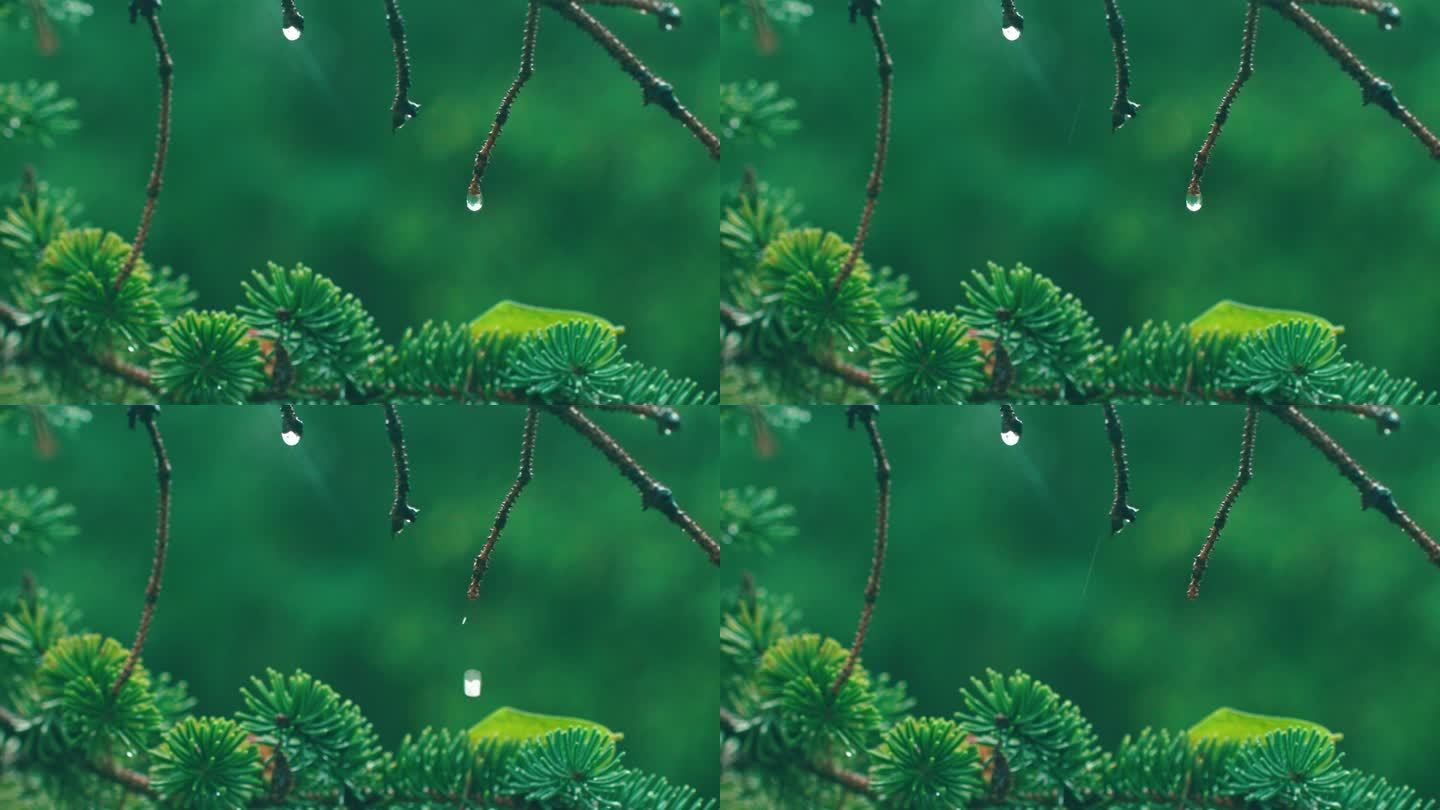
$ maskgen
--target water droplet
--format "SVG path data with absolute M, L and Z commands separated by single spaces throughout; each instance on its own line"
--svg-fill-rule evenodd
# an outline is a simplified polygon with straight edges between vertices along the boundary
M 470 211 L 475 212 L 480 211 L 483 205 L 483 196 L 478 190 L 468 193 L 466 199 L 466 206 Z
M 285 38 L 290 41 L 295 41 L 301 38 L 302 34 L 302 29 L 296 26 L 291 25 L 282 28 L 282 33 Z
M 299 444 L 301 440 L 301 434 L 294 431 L 284 431 L 281 435 L 283 442 L 288 446 L 295 446 Z
M 127 345 L 127 352 L 134 353 L 138 348 L 134 345 Z
M 1021 36 L 1023 31 L 1019 27 L 1011 25 L 1002 28 L 1002 34 L 1008 41 L 1017 41 Z
M 858 348 L 854 345 L 847 345 L 847 352 L 854 353 Z
M 1186 208 L 1192 212 L 1197 212 L 1202 208 L 1203 199 L 1201 193 L 1192 193 L 1186 195 L 1185 202 Z
M 482 687 L 482 674 L 479 670 L 471 669 L 465 671 L 463 676 L 464 682 L 464 692 L 467 697 L 476 698 L 481 695 Z
M 1018 444 L 1021 439 L 1021 434 L 1016 431 L 1002 431 L 1000 435 L 1003 443 L 1008 446 L 1013 446 Z

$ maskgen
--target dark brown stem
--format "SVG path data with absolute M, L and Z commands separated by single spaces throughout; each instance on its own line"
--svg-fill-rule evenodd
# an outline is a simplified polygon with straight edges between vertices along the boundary
M 1107 437 L 1111 446 L 1114 471 L 1114 499 L 1110 513 L 1112 534 L 1117 534 L 1128 524 L 1134 521 L 1138 510 L 1128 503 L 1130 488 L 1129 472 L 1123 428 L 1114 405 L 1107 403 L 1103 406 Z
M 878 405 L 855 405 L 847 410 L 848 426 L 853 429 L 857 419 L 867 432 L 874 460 L 877 493 L 876 526 L 872 562 L 864 593 L 861 613 L 850 651 L 831 688 L 832 695 L 836 695 L 851 676 L 861 653 L 878 597 L 887 547 L 891 469 L 877 425 Z
M 872 375 L 867 371 L 859 367 L 845 362 L 833 356 L 817 357 L 813 355 L 807 355 L 806 359 L 818 369 L 841 379 L 851 386 L 865 390 L 873 394 L 879 394 L 879 388 L 873 381 Z
M 392 131 L 401 127 L 419 112 L 420 105 L 409 98 L 411 86 L 411 71 L 404 20 L 398 8 L 398 0 L 385 0 L 386 15 L 389 33 L 392 40 L 396 69 L 396 93 L 392 105 Z
M 1191 578 L 1187 592 L 1188 598 L 1195 599 L 1199 597 L 1199 586 L 1208 565 L 1209 557 L 1227 522 L 1230 512 L 1244 487 L 1251 480 L 1253 473 L 1253 455 L 1255 440 L 1257 409 L 1254 404 L 1249 404 L 1244 419 L 1240 460 L 1237 476 L 1223 498 L 1210 529 L 1200 551 L 1194 559 Z
M 146 189 L 146 199 L 136 237 L 128 255 L 114 282 L 114 289 L 118 291 L 132 273 L 143 251 L 150 229 L 156 204 L 161 190 L 170 137 L 173 64 L 158 16 L 158 3 L 152 0 L 141 9 L 136 6 L 143 0 L 135 0 L 132 4 L 132 23 L 138 11 L 145 19 L 151 33 L 157 57 L 157 69 L 160 85 L 159 117 L 157 129 L 157 144 L 150 176 Z
M 854 793 L 873 799 L 876 795 L 871 787 L 868 777 L 863 774 L 847 770 L 827 762 L 819 762 L 811 761 L 806 763 L 810 770 L 817 775 L 842 787 Z
M 1374 508 L 1406 533 L 1436 566 L 1440 566 L 1440 545 L 1397 504 L 1388 488 L 1368 474 L 1348 453 L 1343 447 L 1293 405 L 1269 405 L 1270 412 L 1308 440 L 1317 448 L 1360 493 L 1362 509 Z
M 1112 40 L 1116 73 L 1116 93 L 1112 103 L 1112 130 L 1118 130 L 1139 111 L 1140 105 L 1130 99 L 1129 94 L 1131 84 L 1130 65 L 1123 17 L 1118 9 L 1117 0 L 1104 0 L 1108 29 Z
M 1308 407 L 1313 407 L 1318 410 L 1329 410 L 1350 413 L 1374 422 L 1378 431 L 1383 435 L 1387 435 L 1402 428 L 1402 421 L 1400 415 L 1394 408 L 1387 406 L 1351 403 L 1327 403 Z
M 467 595 L 471 601 L 479 597 L 481 583 L 488 568 L 492 551 L 508 521 L 509 516 L 520 494 L 533 477 L 533 460 L 538 419 L 537 409 L 529 407 L 526 412 L 522 434 L 522 444 L 519 468 L 516 478 L 504 497 L 482 549 L 475 557 Z
M 627 47 L 623 41 L 573 0 L 544 0 L 550 7 L 592 37 L 642 89 L 645 104 L 654 103 L 683 125 L 699 141 L 703 144 L 713 159 L 719 161 L 721 147 L 718 138 L 687 108 L 680 103 L 671 84 L 655 74 Z
M 411 505 L 408 500 L 411 489 L 410 474 L 407 451 L 405 445 L 403 424 L 394 405 L 387 402 L 384 406 L 387 435 L 391 446 L 394 465 L 395 495 L 390 514 L 392 534 L 397 534 L 418 517 L 419 510 Z
M 1314 39 L 1360 87 L 1365 104 L 1376 104 L 1407 128 L 1425 147 L 1435 159 L 1440 160 L 1440 140 L 1412 113 L 1398 101 L 1390 84 L 1374 73 L 1331 31 L 1296 3 L 1289 0 L 1263 0 L 1271 7 Z
M 643 509 L 654 508 L 679 527 L 702 549 L 713 564 L 720 565 L 721 551 L 719 544 L 677 504 L 670 489 L 654 478 L 613 438 L 577 408 L 569 405 L 548 405 L 547 410 L 591 442 L 641 493 Z
M 655 16 L 662 30 L 669 30 L 680 25 L 682 20 L 680 9 L 674 3 L 663 0 L 582 0 L 582 2 L 593 5 L 620 7 L 636 10 L 642 13 Z
M 1213 148 L 1228 117 L 1234 102 L 1244 84 L 1253 74 L 1254 62 L 1253 57 L 1258 24 L 1258 4 L 1253 0 L 1247 4 L 1240 63 L 1237 74 L 1223 96 L 1208 134 L 1195 158 L 1191 181 L 1187 190 L 1187 205 L 1195 206 L 1199 204 L 1203 176 L 1209 162 Z
M 851 249 L 834 282 L 834 289 L 838 291 L 852 273 L 863 252 L 870 228 L 876 203 L 881 191 L 889 144 L 893 82 L 893 63 L 878 18 L 878 0 L 851 0 L 850 13 L 852 24 L 859 15 L 864 17 L 869 29 L 875 54 L 880 87 L 876 131 L 876 145 L 861 215 Z
M 521 61 L 516 76 L 504 95 L 486 139 L 476 156 L 468 193 L 474 199 L 481 195 L 481 182 L 489 163 L 492 151 L 509 117 L 514 103 L 521 89 L 533 74 L 535 46 L 538 27 L 539 0 L 532 0 L 528 3 L 522 43 Z
M 128 416 L 132 431 L 137 421 L 143 424 L 149 435 L 155 459 L 158 496 L 156 543 L 151 572 L 147 583 L 142 610 L 135 640 L 125 663 L 112 688 L 112 694 L 118 695 L 133 673 L 142 652 L 160 593 L 169 539 L 171 503 L 171 484 L 172 470 L 157 422 L 159 407 L 152 405 L 140 405 L 129 408 Z
M 616 411 L 633 414 L 653 422 L 662 435 L 668 435 L 681 429 L 682 421 L 680 414 L 673 408 L 646 404 L 626 403 L 609 403 L 593 406 L 598 410 Z
M 1401 24 L 1401 12 L 1396 4 L 1384 0 L 1299 0 L 1307 4 L 1348 8 L 1356 10 L 1364 14 L 1373 14 L 1382 30 L 1389 30 Z

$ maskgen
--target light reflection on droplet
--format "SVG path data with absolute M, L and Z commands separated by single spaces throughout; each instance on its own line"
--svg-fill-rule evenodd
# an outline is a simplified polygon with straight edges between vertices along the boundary
M 282 33 L 285 38 L 290 41 L 295 41 L 301 38 L 303 32 L 300 28 L 292 25 L 282 28 Z
M 465 671 L 463 676 L 464 684 L 464 692 L 467 697 L 476 698 L 481 695 L 482 687 L 482 674 L 479 670 L 471 669 Z
M 468 194 L 466 198 L 466 207 L 472 212 L 479 212 L 483 206 L 483 196 L 479 191 L 475 191 Z
M 1185 202 L 1186 208 L 1192 212 L 1197 212 L 1201 209 L 1203 201 L 1202 195 L 1198 193 L 1194 193 L 1186 195 Z
M 1008 41 L 1016 41 L 1021 37 L 1022 31 L 1019 27 L 1013 26 L 1006 26 L 1002 28 L 1002 34 Z
M 1000 435 L 1003 443 L 1008 446 L 1013 446 L 1018 444 L 1021 440 L 1021 436 L 1018 432 L 1010 431 L 1002 431 Z
M 288 446 L 295 446 L 299 444 L 301 440 L 301 434 L 294 431 L 284 431 L 281 435 L 283 442 Z

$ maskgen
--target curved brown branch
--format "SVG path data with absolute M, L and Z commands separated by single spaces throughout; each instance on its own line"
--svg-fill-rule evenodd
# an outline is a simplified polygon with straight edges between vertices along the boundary
M 522 445 L 519 468 L 516 478 L 502 500 L 486 541 L 474 560 L 471 579 L 467 591 L 467 597 L 472 600 L 479 598 L 480 586 L 488 566 L 493 549 L 508 521 L 508 517 L 521 492 L 533 477 L 533 459 L 538 419 L 538 413 L 534 407 L 529 407 L 526 412 L 522 434 Z
M 684 126 L 707 150 L 714 160 L 719 160 L 721 148 L 719 140 L 690 110 L 680 103 L 671 84 L 652 72 L 625 44 L 621 39 L 573 0 L 543 0 L 552 8 L 595 40 L 630 77 L 641 87 L 645 104 L 656 104 Z
M 1131 83 L 1130 64 L 1123 17 L 1118 9 L 1117 0 L 1104 0 L 1108 28 L 1112 41 L 1116 71 L 1116 93 L 1112 103 L 1112 130 L 1117 130 L 1138 113 L 1140 105 L 1130 99 L 1129 95 Z
M 408 456 L 405 445 L 403 424 L 394 405 L 387 402 L 384 406 L 387 434 L 392 450 L 395 484 L 395 495 L 390 514 L 392 534 L 398 534 L 418 517 L 419 510 L 411 505 L 408 500 L 411 488 Z
M 481 203 L 481 182 L 489 163 L 492 151 L 508 119 L 514 103 L 521 89 L 533 74 L 535 46 L 538 27 L 539 0 L 529 0 L 522 42 L 522 54 L 518 72 L 502 99 L 486 139 L 477 153 L 468 190 L 467 205 L 473 210 L 479 210 Z
M 654 508 L 679 527 L 702 549 L 713 564 L 719 566 L 721 557 L 721 547 L 696 521 L 677 504 L 670 489 L 654 478 L 612 437 L 577 408 L 570 405 L 547 405 L 547 410 L 583 436 L 613 464 L 641 493 L 643 509 Z
M 1242 441 L 1239 468 L 1236 478 L 1224 496 L 1202 548 L 1195 558 L 1192 567 L 1192 575 L 1187 592 L 1188 598 L 1195 599 L 1199 597 L 1199 586 L 1208 565 L 1209 557 L 1227 522 L 1230 512 L 1244 487 L 1252 478 L 1257 409 L 1253 403 L 1247 406 L 1242 433 Z
M 1243 86 L 1253 73 L 1254 62 L 1253 58 L 1258 22 L 1258 4 L 1253 0 L 1247 5 L 1242 44 L 1241 58 L 1237 74 L 1222 98 L 1208 134 L 1195 158 L 1191 181 L 1188 187 L 1186 205 L 1193 210 L 1198 210 L 1202 201 L 1202 179 L 1209 162 L 1212 150 L 1229 115 L 1233 104 Z
M 681 429 L 682 421 L 680 414 L 675 409 L 668 407 L 635 403 L 606 403 L 593 406 L 597 410 L 615 411 L 633 414 L 654 423 L 660 435 L 669 435 Z
M 158 494 L 156 545 L 151 572 L 147 583 L 139 625 L 135 639 L 123 668 L 112 687 L 112 693 L 118 695 L 131 676 L 142 652 L 160 593 L 169 539 L 171 503 L 171 482 L 172 470 L 157 422 L 159 407 L 154 405 L 137 405 L 130 408 L 127 414 L 132 431 L 137 421 L 143 424 L 150 438 L 155 459 Z
M 1374 15 L 1382 30 L 1389 30 L 1401 24 L 1401 11 L 1394 3 L 1383 0 L 1299 0 L 1306 4 L 1349 8 L 1367 14 Z
M 882 185 L 890 138 L 891 107 L 893 88 L 893 63 L 878 18 L 878 0 L 850 0 L 850 18 L 852 23 L 859 17 L 863 17 L 869 29 L 876 57 L 880 87 L 876 133 L 876 145 L 870 175 L 866 185 L 865 199 L 855 237 L 845 261 L 835 279 L 833 286 L 837 292 L 852 273 L 863 252 Z
M 847 409 L 847 420 L 852 431 L 857 420 L 862 424 L 867 433 L 873 454 L 877 487 L 877 510 L 874 549 L 871 566 L 863 598 L 863 604 L 855 636 L 847 658 L 830 689 L 836 695 L 852 674 L 862 650 L 878 596 L 888 542 L 888 520 L 890 504 L 890 485 L 891 469 L 876 422 L 878 405 L 855 405 Z
M 150 230 L 154 212 L 162 186 L 170 136 L 173 77 L 173 64 L 158 16 L 159 0 L 132 0 L 130 11 L 132 24 L 140 16 L 144 17 L 149 28 L 157 57 L 157 69 L 160 85 L 159 118 L 157 128 L 157 144 L 150 176 L 146 188 L 146 199 L 137 233 L 126 259 L 114 282 L 114 289 L 118 291 L 132 273 L 142 253 Z
M 1360 493 L 1362 509 L 1374 508 L 1402 530 L 1427 556 L 1432 563 L 1440 567 L 1440 545 L 1396 503 L 1390 490 L 1358 464 L 1343 447 L 1297 408 L 1291 405 L 1269 405 L 1269 411 L 1315 446 Z
M 396 69 L 396 94 L 392 104 L 392 131 L 400 128 L 419 112 L 420 105 L 410 99 L 411 79 L 411 71 L 404 20 L 398 8 L 398 0 L 385 0 L 386 15 L 389 33 L 392 40 Z
M 681 25 L 682 19 L 681 11 L 674 3 L 663 0 L 582 0 L 582 2 L 593 5 L 629 8 L 638 11 L 642 14 L 652 15 L 656 17 L 658 24 L 662 30 L 670 30 Z
M 1364 104 L 1375 104 L 1383 109 L 1408 129 L 1424 146 L 1434 159 L 1440 160 L 1440 139 L 1432 132 L 1407 108 L 1400 104 L 1390 84 L 1374 73 L 1330 30 L 1292 0 L 1263 0 L 1272 8 L 1315 40 L 1361 88 Z

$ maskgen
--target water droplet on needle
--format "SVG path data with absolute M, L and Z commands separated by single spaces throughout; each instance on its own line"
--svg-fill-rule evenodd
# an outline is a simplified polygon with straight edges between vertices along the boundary
M 474 189 L 466 196 L 466 206 L 470 212 L 479 212 L 483 206 L 483 197 L 480 191 Z
M 299 444 L 301 440 L 301 434 L 293 431 L 284 431 L 281 435 L 283 442 L 288 446 L 295 446 Z
M 1009 41 L 1015 41 L 1021 38 L 1022 30 L 1018 27 L 1011 25 L 1002 28 L 1002 35 Z
M 1185 202 L 1186 208 L 1192 212 L 1198 212 L 1202 208 L 1203 199 L 1201 193 L 1191 193 L 1186 195 Z
M 1008 430 L 1006 431 L 1002 431 L 1000 435 L 1003 443 L 1008 446 L 1013 446 L 1018 444 L 1021 439 L 1021 434 L 1017 432 Z
M 282 27 L 282 33 L 285 38 L 290 41 L 295 41 L 301 38 L 303 32 L 301 28 L 293 25 Z

